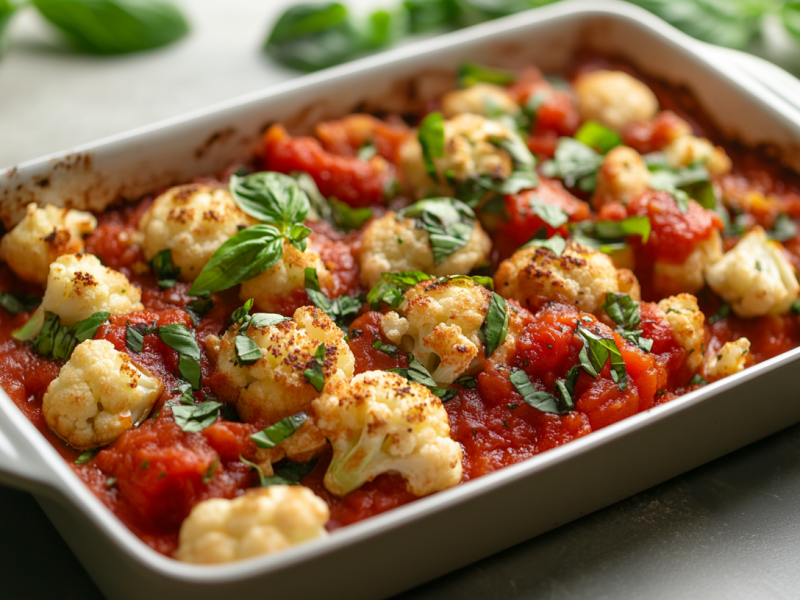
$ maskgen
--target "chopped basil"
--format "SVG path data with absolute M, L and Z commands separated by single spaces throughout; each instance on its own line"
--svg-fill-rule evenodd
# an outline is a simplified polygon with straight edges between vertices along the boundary
M 475 223 L 475 214 L 466 204 L 453 198 L 433 198 L 420 201 L 400 211 L 401 216 L 415 220 L 417 228 L 425 230 L 429 236 L 429 241 L 434 257 L 434 264 L 438 265 L 453 253 L 466 245 L 472 235 Z
M 373 141 L 369 140 L 360 147 L 357 153 L 357 157 L 361 160 L 367 161 L 377 155 L 378 149 L 376 145 Z
M 270 327 L 286 321 L 290 321 L 293 320 L 280 314 L 270 313 L 255 313 L 250 318 L 248 322 L 249 327 L 262 328 Z M 244 325 L 240 330 L 240 335 L 243 335 L 242 330 L 244 329 Z
M 455 381 L 455 383 L 466 389 L 477 389 L 477 381 L 474 377 L 470 376 L 462 376 Z
M 339 230 L 346 232 L 361 229 L 365 223 L 371 219 L 374 213 L 372 209 L 364 207 L 360 208 L 354 208 L 343 202 L 330 198 L 329 202 L 331 209 L 331 217 L 333 222 Z
M 255 299 L 251 298 L 245 301 L 244 305 L 238 308 L 232 313 L 231 318 L 231 324 L 244 324 L 246 319 L 247 323 L 249 323 L 250 319 L 249 313 L 252 308 L 254 304 L 254 300 Z
M 417 137 L 421 147 L 426 171 L 433 181 L 438 181 L 434 158 L 440 158 L 444 156 L 445 144 L 444 121 L 442 114 L 439 112 L 432 112 L 423 119 L 418 129 Z
M 412 352 L 408 356 L 409 366 L 405 368 L 388 369 L 387 371 L 397 374 L 408 380 L 426 387 L 435 395 L 445 402 L 453 398 L 457 394 L 457 390 L 438 388 L 430 373 L 415 357 Z
M 525 371 L 519 370 L 512 373 L 509 378 L 524 401 L 529 405 L 543 412 L 549 413 L 562 414 L 569 412 L 567 409 L 560 407 L 557 398 L 548 392 L 540 391 L 535 389 Z
M 276 446 L 292 435 L 307 419 L 306 413 L 301 412 L 294 415 L 287 417 L 249 437 L 261 448 L 272 448 Z
M 509 137 L 490 137 L 489 141 L 494 145 L 504 150 L 508 153 L 517 169 L 524 172 L 533 172 L 536 165 L 536 160 L 528 147 L 522 139 L 516 135 Z
M 171 324 L 158 327 L 159 338 L 168 346 L 179 353 L 179 371 L 182 376 L 191 383 L 194 389 L 200 389 L 201 375 L 199 362 L 201 355 L 194 335 L 184 324 Z
M 307 195 L 301 188 L 295 178 L 277 172 L 265 171 L 241 177 L 232 174 L 229 186 L 232 197 L 242 211 L 264 223 L 272 225 L 283 232 L 289 230 L 293 225 L 304 222 L 310 208 L 310 203 Z
M 17 294 L 10 292 L 0 292 L 0 306 L 12 315 L 16 315 L 23 312 L 29 312 L 34 310 L 41 304 L 42 299 L 35 295 L 29 294 Z
M 623 337 L 645 352 L 651 352 L 653 340 L 642 337 L 642 330 L 636 328 L 641 322 L 639 303 L 633 300 L 626 294 L 607 292 L 603 307 L 608 316 L 617 323 L 616 331 Z
M 197 299 L 190 301 L 184 309 L 184 310 L 190 317 L 195 325 L 199 325 L 202 320 L 214 307 L 214 302 L 209 298 L 197 298 Z
M 483 342 L 485 354 L 485 358 L 490 358 L 496 349 L 503 344 L 507 335 L 508 323 L 507 305 L 505 300 L 495 292 L 492 292 L 492 297 L 487 314 L 481 327 L 479 332 L 479 336 Z
M 551 252 L 557 257 L 561 257 L 566 248 L 566 240 L 559 234 L 557 234 L 548 239 L 537 239 L 535 238 L 526 243 L 522 248 L 535 247 L 545 248 Z
M 419 271 L 406 271 L 398 273 L 383 273 L 381 280 L 373 287 L 367 295 L 367 300 L 371 310 L 380 310 L 381 303 L 385 303 L 391 308 L 398 308 L 403 300 L 403 295 L 406 290 L 416 284 L 431 279 L 435 277 Z
M 557 229 L 569 222 L 569 217 L 563 209 L 555 205 L 549 204 L 539 197 L 534 195 L 529 202 L 530 207 L 532 212 L 551 227 Z
M 126 321 L 126 345 L 132 352 L 141 353 L 143 349 L 144 336 L 155 333 L 157 332 L 158 328 L 154 320 L 153 324 L 143 323 L 131 325 L 130 321 Z
M 705 208 L 713 210 L 717 204 L 707 169 L 702 164 L 694 164 L 687 167 L 679 168 L 671 167 L 662 153 L 652 153 L 644 157 L 650 172 L 649 188 L 670 193 L 675 199 L 681 213 L 688 212 L 688 202 L 691 197 Z
M 699 374 L 695 374 L 689 382 L 689 385 L 698 385 L 703 386 L 708 384 L 708 381 L 700 375 Z
M 457 78 L 459 87 L 464 88 L 470 87 L 478 83 L 487 83 L 499 86 L 504 86 L 509 85 L 515 82 L 516 76 L 513 71 L 488 67 L 473 63 L 464 63 L 459 66 Z
M 305 270 L 305 288 L 310 301 L 333 319 L 340 328 L 345 329 L 348 321 L 359 312 L 362 302 L 360 297 L 342 296 L 330 299 L 321 291 L 317 273 L 315 268 L 307 267 Z
M 216 472 L 216 469 L 220 462 L 220 456 L 217 456 L 214 460 L 209 466 L 207 470 L 202 479 L 202 483 L 205 485 L 209 484 L 213 479 Z
M 77 465 L 82 465 L 87 463 L 91 461 L 95 457 L 99 451 L 99 449 L 91 449 L 93 450 L 88 450 L 81 453 L 78 458 L 73 463 Z
M 238 232 L 217 249 L 196 279 L 189 291 L 190 295 L 198 296 L 224 290 L 251 279 L 275 265 L 282 258 L 284 235 L 272 225 L 260 224 Z
M 620 390 L 625 390 L 627 386 L 627 374 L 623 358 L 614 340 L 603 338 L 579 324 L 575 333 L 584 342 L 584 346 L 579 355 L 581 365 L 587 373 L 596 379 L 606 363 L 610 360 L 610 371 L 612 379 L 618 386 Z
M 583 221 L 575 224 L 572 228 L 572 237 L 578 244 L 609 254 L 625 247 L 627 236 L 639 236 L 643 243 L 647 243 L 651 232 L 651 226 L 649 218 L 645 216 L 632 216 L 620 221 Z
M 261 350 L 255 341 L 245 335 L 236 335 L 234 339 L 236 358 L 235 364 L 249 366 L 253 364 L 263 357 Z
M 505 210 L 505 200 L 503 196 L 514 194 L 524 190 L 533 189 L 538 185 L 538 178 L 534 170 L 513 170 L 506 179 L 493 178 L 489 175 L 481 175 L 469 179 L 457 186 L 455 193 L 457 198 L 471 208 L 479 207 L 482 212 L 489 214 L 503 214 Z
M 730 315 L 731 308 L 730 304 L 724 301 L 717 312 L 708 319 L 708 324 L 712 325 L 728 317 L 729 313 Z
M 596 183 L 596 173 L 603 161 L 603 156 L 581 141 L 567 137 L 561 137 L 558 142 L 554 159 L 543 163 L 541 168 L 544 175 L 548 177 L 562 179 L 567 187 L 576 187 L 587 192 L 593 191 Z
M 565 379 L 556 381 L 556 388 L 562 396 L 562 404 L 565 409 L 570 410 L 574 409 L 574 402 L 573 398 L 575 386 L 580 373 L 580 367 L 576 365 L 569 370 Z
M 317 392 L 321 392 L 325 383 L 323 368 L 324 367 L 326 348 L 324 342 L 317 347 L 314 356 L 314 363 L 312 367 L 304 369 L 304 375 L 307 380 L 314 388 Z
M 577 132 L 573 138 L 596 150 L 604 154 L 623 143 L 622 139 L 618 133 L 606 127 L 595 121 L 590 120 L 584 123 Z
M 54 313 L 44 310 L 40 307 L 22 327 L 12 332 L 12 336 L 19 341 L 32 341 L 31 350 L 40 356 L 56 360 L 68 360 L 77 344 L 93 337 L 99 328 L 111 315 L 107 312 L 98 312 L 83 320 L 71 326 L 61 325 L 59 317 Z
M 177 392 L 179 395 L 179 400 L 181 404 L 186 405 L 194 405 L 195 399 L 192 389 L 192 385 L 188 382 L 181 382 L 173 392 Z
M 158 285 L 163 288 L 171 288 L 175 286 L 181 270 L 180 267 L 175 266 L 172 259 L 171 249 L 165 249 L 154 256 L 150 263 L 157 276 Z
M 397 358 L 398 354 L 398 350 L 397 346 L 390 344 L 384 343 L 381 339 L 376 338 L 373 342 L 372 347 L 388 355 L 392 358 Z
M 793 239 L 797 236 L 798 230 L 796 223 L 787 215 L 783 213 L 777 215 L 774 221 L 772 229 L 767 232 L 768 238 L 781 242 L 785 242 Z
M 191 433 L 199 432 L 214 423 L 223 405 L 219 402 L 213 401 L 206 401 L 198 405 L 178 405 L 172 407 L 175 422 L 183 431 Z
M 800 300 L 796 300 L 791 304 L 790 308 L 791 312 L 795 314 L 800 314 Z

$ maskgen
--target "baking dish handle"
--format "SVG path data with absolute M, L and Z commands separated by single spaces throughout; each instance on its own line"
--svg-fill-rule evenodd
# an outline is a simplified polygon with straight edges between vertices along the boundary
M 9 414 L 10 410 L 17 410 L 16 406 L 7 406 L 12 404 L 8 397 L 0 397 L 0 483 L 4 485 L 31 492 L 53 491 L 56 482 L 54 474 L 39 452 L 25 435 L 25 431 L 33 427 L 21 413 L 13 416 L 20 418 L 15 419 Z M 4 395 L 0 388 L 0 396 Z

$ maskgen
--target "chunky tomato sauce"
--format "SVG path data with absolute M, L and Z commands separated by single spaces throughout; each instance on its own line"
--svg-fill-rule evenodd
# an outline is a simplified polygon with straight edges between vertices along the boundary
M 11 332 L 25 323 L 31 313 L 12 315 L 0 307 L 0 386 L 102 501 L 137 535 L 159 552 L 169 555 L 176 549 L 179 525 L 197 503 L 211 497 L 233 498 L 259 483 L 257 473 L 240 459 L 254 460 L 257 449 L 250 436 L 269 423 L 242 423 L 221 419 L 198 433 L 187 433 L 175 424 L 168 401 L 179 393 L 178 354 L 155 335 L 146 335 L 142 353 L 133 354 L 126 346 L 126 324 L 183 324 L 195 331 L 201 351 L 202 389 L 193 392 L 196 402 L 217 397 L 214 362 L 205 344 L 210 336 L 219 336 L 228 328 L 231 313 L 241 305 L 236 288 L 212 295 L 215 307 L 196 325 L 187 313 L 189 284 L 180 282 L 171 289 L 160 289 L 139 245 L 138 223 L 154 198 L 149 196 L 137 203 L 116 206 L 98 217 L 99 226 L 86 240 L 86 252 L 97 255 L 106 266 L 120 271 L 141 289 L 145 311 L 112 317 L 95 333 L 163 381 L 165 389 L 146 421 L 123 434 L 84 465 L 73 464 L 79 455 L 48 428 L 42 415 L 42 397 L 64 363 L 37 357 L 29 346 L 11 339 Z M 640 303 L 642 336 L 653 341 L 648 353 L 619 336 L 611 322 L 558 303 L 547 304 L 534 314 L 512 301 L 521 329 L 507 365 L 489 364 L 476 378 L 475 386 L 454 385 L 456 395 L 445 402 L 452 438 L 462 447 L 464 482 L 527 459 L 663 403 L 697 387 L 686 367 L 687 354 L 656 305 L 646 301 Z M 358 115 L 320 125 L 316 137 L 291 137 L 281 125 L 271 127 L 265 137 L 260 167 L 285 173 L 307 171 L 325 196 L 334 196 L 354 207 L 375 206 L 375 216 L 383 214 L 387 188 L 398 174 L 402 144 L 410 129 L 398 118 L 390 122 Z M 698 243 L 724 228 L 719 216 L 694 204 L 683 214 L 668 193 L 649 191 L 624 206 L 620 203 L 603 206 L 598 218 L 619 221 L 630 216 L 649 216 L 652 229 L 647 245 L 631 238 L 644 300 L 658 300 L 650 289 L 654 261 L 681 263 Z M 721 185 L 742 198 L 743 214 L 754 223 L 770 228 L 779 214 L 800 219 L 800 185 L 796 176 L 776 167 L 764 153 L 725 144 L 734 166 Z M 558 180 L 541 177 L 538 188 L 505 196 L 505 217 L 495 222 L 493 264 L 506 257 L 542 230 L 546 237 L 569 234 L 569 224 L 553 227 L 530 207 L 538 201 L 560 208 L 572 224 L 598 217 L 578 190 L 569 190 Z M 583 342 L 575 333 L 578 324 L 617 344 L 624 360 L 629 382 L 623 390 L 613 379 L 607 363 L 596 379 L 581 370 L 574 387 L 574 409 L 566 414 L 545 413 L 527 404 L 509 379 L 510 371 L 523 370 L 536 390 L 550 390 L 579 363 Z M 322 482 L 332 454 L 327 450 L 302 482 L 328 503 L 332 516 L 327 526 L 331 531 L 415 500 L 400 475 L 384 473 L 341 499 L 328 492 Z M 552 89 L 536 70 L 523 72 L 508 93 L 521 104 L 543 92 L 526 144 L 540 160 L 553 157 L 560 136 L 573 136 L 581 122 L 570 92 Z M 793 315 L 744 319 L 729 314 L 705 321 L 707 351 L 714 353 L 725 343 L 746 336 L 751 342 L 749 362 L 758 363 L 800 345 L 800 325 Z M 714 128 L 683 91 L 650 81 L 663 109 L 653 121 L 632 126 L 622 132 L 625 143 L 643 154 L 663 149 L 684 118 L 701 135 L 714 135 Z M 330 297 L 363 293 L 358 263 L 362 231 L 343 233 L 326 223 L 311 223 L 310 243 L 334 277 Z M 355 373 L 409 367 L 408 357 L 401 351 L 394 357 L 374 347 L 375 341 L 390 345 L 380 327 L 381 313 L 363 308 L 350 326 L 349 345 L 355 359 Z M 43 290 L 22 281 L 5 265 L 0 263 L 0 290 L 41 294 Z M 288 315 L 310 302 L 304 290 L 284 296 L 279 312 Z M 709 291 L 698 293 L 701 308 L 708 318 L 720 309 L 720 300 Z M 582 61 L 572 75 L 610 66 L 607 60 Z M 784 244 L 800 267 L 800 241 L 794 238 Z M 375 145 L 375 154 L 366 160 L 357 156 L 367 141 Z M 756 190 L 762 200 L 748 199 Z

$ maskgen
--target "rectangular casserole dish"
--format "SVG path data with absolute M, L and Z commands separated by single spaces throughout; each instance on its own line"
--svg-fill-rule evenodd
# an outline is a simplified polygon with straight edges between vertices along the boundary
M 800 348 L 520 464 L 340 530 L 326 540 L 248 562 L 216 567 L 200 567 L 178 563 L 152 551 L 114 517 L 79 479 L 4 393 L 0 392 L 0 482 L 31 490 L 101 589 L 109 598 L 207 598 L 261 593 L 360 597 L 381 597 L 406 589 L 607 505 L 800 421 L 800 404 L 793 399 L 793 375 Z M 725 134 L 751 145 L 771 143 L 787 166 L 800 170 L 795 150 L 800 139 L 800 111 L 727 62 L 717 52 L 677 32 L 645 12 L 623 3 L 569 2 L 495 22 L 290 82 L 211 109 L 12 168 L 0 175 L 0 218 L 8 228 L 15 222 L 28 202 L 65 204 L 79 208 L 101 210 L 118 197 L 134 199 L 157 188 L 187 180 L 250 157 L 264 125 L 280 120 L 299 133 L 318 121 L 358 110 L 405 110 L 449 87 L 455 67 L 464 60 L 513 67 L 534 63 L 546 71 L 558 71 L 579 47 L 619 56 L 646 73 L 689 88 Z M 752 397 L 759 397 L 760 412 L 752 411 Z

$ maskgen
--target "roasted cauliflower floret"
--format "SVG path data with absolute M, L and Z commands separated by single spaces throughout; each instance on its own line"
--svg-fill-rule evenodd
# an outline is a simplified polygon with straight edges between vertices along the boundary
M 574 82 L 574 88 L 578 98 L 579 109 L 582 120 L 594 120 L 617 131 L 622 131 L 626 126 L 636 122 L 646 122 L 654 118 L 658 111 L 658 101 L 648 86 L 626 73 L 619 71 L 598 70 L 581 76 Z
M 488 312 L 492 296 L 490 291 L 471 280 L 458 279 L 442 282 L 432 280 L 416 284 L 405 293 L 405 299 L 396 312 L 389 312 L 382 320 L 382 332 L 395 344 L 413 352 L 417 360 L 430 372 L 437 385 L 449 385 L 462 375 L 475 373 L 483 365 L 484 353 L 479 332 Z
M 643 159 L 636 150 L 626 146 L 619 146 L 608 152 L 597 174 L 597 181 L 592 203 L 595 210 L 600 210 L 605 204 L 613 202 L 620 202 L 625 205 L 648 188 L 650 180 L 650 173 Z
M 274 423 L 293 414 L 309 410 L 311 401 L 319 395 L 303 373 L 317 364 L 314 354 L 322 342 L 326 346 L 323 370 L 326 385 L 336 378 L 352 378 L 354 367 L 354 358 L 340 328 L 323 311 L 309 306 L 297 309 L 292 320 L 261 328 L 250 325 L 245 335 L 254 341 L 261 351 L 262 357 L 251 365 L 241 364 L 237 356 L 236 341 L 240 329 L 238 325 L 232 326 L 220 341 L 217 365 L 218 392 L 224 400 L 235 404 L 238 413 L 245 421 Z
M 86 340 L 76 347 L 67 363 L 62 367 L 57 378 L 50 383 L 43 397 L 42 411 L 49 428 L 68 444 L 79 450 L 87 450 L 109 444 L 127 430 L 137 425 L 145 418 L 163 390 L 161 381 L 132 363 L 128 355 L 115 349 L 111 342 L 104 340 Z
M 602 309 L 607 292 L 627 293 L 635 300 L 639 300 L 641 295 L 639 284 L 632 272 L 626 269 L 617 269 L 607 255 L 583 246 L 571 240 L 567 240 L 566 250 L 559 257 L 547 248 L 532 246 L 518 250 L 508 259 L 501 263 L 494 277 L 496 292 L 505 298 L 517 300 L 532 309 L 537 309 L 549 301 L 556 301 L 575 305 L 582 312 L 597 312 Z
M 689 294 L 684 293 L 666 298 L 660 301 L 658 305 L 669 324 L 675 339 L 686 351 L 686 365 L 693 373 L 698 370 L 703 361 L 704 326 L 704 315 L 699 309 L 696 298 Z
M 686 167 L 696 164 L 703 164 L 711 175 L 720 176 L 729 173 L 731 169 L 731 161 L 723 148 L 714 146 L 709 140 L 691 135 L 679 137 L 666 146 L 663 150 L 669 164 L 674 168 Z
M 718 230 L 712 229 L 709 237 L 698 243 L 683 263 L 674 263 L 656 260 L 653 265 L 653 281 L 654 289 L 660 294 L 676 294 L 682 292 L 695 293 L 705 286 L 705 272 L 722 258 L 722 242 Z
M 173 264 L 180 269 L 180 278 L 185 281 L 194 281 L 216 250 L 241 229 L 255 222 L 237 207 L 228 190 L 203 184 L 193 184 L 171 188 L 157 198 L 142 218 L 139 227 L 145 237 L 142 251 L 149 262 L 160 252 L 167 249 L 171 250 Z
M 181 525 L 178 548 L 174 555 L 180 561 L 199 564 L 213 564 L 226 563 L 280 551 L 296 545 L 327 536 L 325 525 L 330 517 L 328 506 L 309 489 L 301 486 L 275 485 L 266 488 L 251 489 L 235 499 L 213 498 L 198 503 Z
M 514 115 L 520 112 L 520 108 L 508 93 L 502 88 L 488 83 L 478 83 L 464 89 L 453 90 L 443 95 L 441 101 L 442 111 L 444 118 L 451 118 L 464 113 L 480 115 L 492 118 L 499 113 Z
M 745 367 L 750 347 L 750 341 L 746 338 L 739 338 L 738 340 L 725 343 L 717 352 L 708 354 L 704 362 L 704 378 L 710 382 L 718 380 L 742 371 Z
M 361 272 L 361 280 L 364 286 L 370 288 L 379 282 L 384 272 L 400 272 L 410 270 L 418 270 L 438 276 L 468 273 L 488 260 L 491 250 L 491 240 L 476 219 L 471 236 L 465 245 L 436 265 L 429 241 L 429 234 L 424 230 L 416 227 L 414 219 L 405 219 L 390 211 L 380 218 L 372 221 L 367 227 L 363 235 L 359 261 Z
M 786 313 L 797 298 L 800 290 L 793 268 L 783 253 L 783 249 L 780 243 L 768 239 L 762 228 L 756 227 L 739 240 L 737 245 L 729 251 L 715 264 L 706 270 L 706 278 L 710 287 L 725 300 L 731 303 L 732 310 L 739 316 L 747 318 L 768 315 L 778 315 Z
M 510 154 L 491 141 L 493 138 L 511 139 L 514 134 L 504 125 L 476 114 L 461 114 L 444 122 L 445 145 L 443 158 L 433 158 L 439 182 L 435 182 L 427 175 L 421 147 L 416 135 L 409 136 L 400 149 L 400 157 L 401 169 L 411 193 L 418 198 L 428 197 L 432 195 L 453 196 L 454 191 L 449 181 L 459 183 L 480 175 L 487 175 L 499 178 L 505 178 L 511 173 L 513 166 Z
M 449 437 L 450 431 L 448 416 L 440 400 L 427 389 L 396 374 L 382 371 L 371 371 L 355 376 L 351 382 L 337 381 L 313 403 L 318 425 L 333 446 L 333 456 L 324 480 L 325 487 L 335 495 L 344 496 L 383 473 L 396 472 L 404 477 L 409 491 L 419 497 L 457 485 L 462 480 L 461 446 Z
M 0 256 L 19 277 L 30 282 L 44 284 L 47 280 L 50 264 L 61 255 L 79 253 L 84 249 L 83 238 L 96 229 L 97 222 L 94 216 L 87 212 L 61 208 L 49 204 L 39 209 L 34 202 L 26 206 L 26 215 L 17 225 L 0 240 Z
M 72 325 L 89 317 L 96 312 L 105 311 L 115 315 L 144 310 L 141 300 L 141 291 L 136 287 L 121 273 L 103 266 L 96 256 L 88 254 L 72 254 L 61 256 L 51 264 L 42 306 L 43 310 L 52 312 L 58 315 L 63 325 Z
M 243 283 L 240 289 L 239 298 L 244 301 L 253 297 L 257 309 L 266 312 L 281 312 L 281 307 L 286 306 L 286 299 L 305 290 L 305 268 L 315 268 L 322 290 L 328 290 L 333 288 L 333 277 L 318 254 L 308 248 L 304 251 L 297 250 L 290 242 L 286 241 L 283 246 L 283 253 L 281 259 L 271 268 L 252 279 Z

